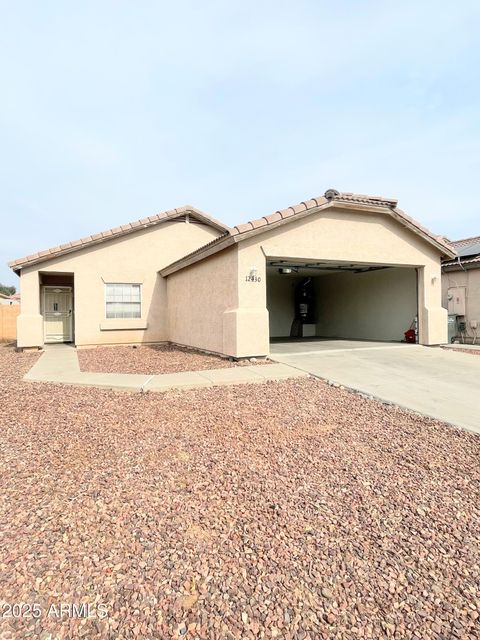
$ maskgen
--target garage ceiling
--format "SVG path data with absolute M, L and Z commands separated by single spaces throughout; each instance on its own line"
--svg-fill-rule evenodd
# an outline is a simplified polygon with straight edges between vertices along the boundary
M 346 272 L 359 273 L 363 273 L 391 268 L 386 266 L 372 265 L 368 265 L 356 263 L 338 263 L 315 261 L 316 262 L 307 261 L 303 262 L 283 260 L 267 260 L 267 274 L 280 273 L 286 276 L 313 276 L 325 274 Z

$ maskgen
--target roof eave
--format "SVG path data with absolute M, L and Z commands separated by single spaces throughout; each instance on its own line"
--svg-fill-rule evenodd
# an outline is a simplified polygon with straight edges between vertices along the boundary
M 190 254 L 172 263 L 159 271 L 160 275 L 164 277 L 172 274 L 212 255 L 217 253 L 238 243 L 241 238 L 240 236 L 226 235 L 218 239 L 218 242 L 210 243 L 199 253 Z
M 217 242 L 207 244 L 188 255 L 183 257 L 159 271 L 160 274 L 165 277 L 171 274 L 195 263 L 228 247 L 238 243 L 251 237 L 276 228 L 294 219 L 297 220 L 327 207 L 329 203 L 327 202 L 318 206 L 287 217 L 282 217 L 276 221 L 268 224 L 266 220 L 264 225 L 242 232 L 233 232 Z
M 474 256 L 466 260 L 460 260 L 446 261 L 442 263 L 442 269 L 452 271 L 464 270 L 470 268 L 480 268 L 480 255 Z
M 386 212 L 391 215 L 402 225 L 421 237 L 427 242 L 435 247 L 443 256 L 453 258 L 457 255 L 455 251 L 436 239 L 411 219 L 401 210 L 396 207 L 389 206 L 389 201 L 383 202 L 379 200 L 378 204 L 354 202 L 339 198 L 326 201 L 319 205 L 296 213 L 292 215 L 283 216 L 274 222 L 264 224 L 246 231 L 234 233 L 223 240 L 205 245 L 199 249 L 167 266 L 159 272 L 164 277 L 172 274 L 234 244 L 271 230 L 288 223 L 293 220 L 297 221 L 317 212 L 336 207 L 356 211 L 360 210 L 373 213 Z
M 230 232 L 230 227 L 226 225 L 220 221 L 210 216 L 202 211 L 191 205 L 186 205 L 184 208 L 186 213 L 190 213 L 203 222 L 208 225 L 214 228 L 223 233 Z
M 423 238 L 424 240 L 428 242 L 438 250 L 439 250 L 442 256 L 454 258 L 458 254 L 455 250 L 442 241 L 438 240 L 430 233 L 425 229 L 417 224 L 414 220 L 397 207 L 390 210 L 394 215 L 395 219 L 404 226 Z
M 185 205 L 174 210 L 157 215 L 162 216 L 150 221 L 149 218 L 145 218 L 143 224 L 140 220 L 128 224 L 130 228 L 117 227 L 118 231 L 107 230 L 81 240 L 66 243 L 58 248 L 43 251 L 31 258 L 20 259 L 11 261 L 6 264 L 19 276 L 22 269 L 49 261 L 77 251 L 98 245 L 111 240 L 124 237 L 136 232 L 156 226 L 165 222 L 170 222 L 175 220 L 185 214 L 190 214 L 201 222 L 211 227 L 224 234 L 229 232 L 230 228 L 219 221 L 190 205 Z

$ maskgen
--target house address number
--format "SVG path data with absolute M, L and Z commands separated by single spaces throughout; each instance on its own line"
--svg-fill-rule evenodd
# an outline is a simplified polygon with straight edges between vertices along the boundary
M 248 282 L 254 282 L 258 283 L 261 282 L 261 277 L 256 275 L 248 275 L 246 276 L 245 277 L 245 281 Z

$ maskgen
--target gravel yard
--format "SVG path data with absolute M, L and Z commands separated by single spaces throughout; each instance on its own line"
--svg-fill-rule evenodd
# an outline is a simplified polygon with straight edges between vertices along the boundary
M 456 352 L 467 353 L 473 355 L 480 355 L 480 349 L 464 348 L 452 348 L 446 347 L 446 349 L 452 351 Z
M 74 639 L 185 638 L 220 639 L 277 638 L 295 640 L 381 638 L 441 640 L 479 638 L 480 441 L 477 436 L 324 384 L 313 378 L 272 383 L 159 394 L 135 394 L 25 382 L 21 378 L 38 356 L 0 349 L 0 471 L 3 489 L 0 501 L 0 594 L 5 602 L 39 603 L 40 618 L 3 619 L 0 638 Z M 56 618 L 59 603 L 90 603 L 93 613 L 90 619 Z M 107 606 L 108 617 L 94 616 L 98 604 Z
M 222 357 L 170 344 L 153 345 L 98 347 L 90 349 L 78 349 L 78 355 L 81 370 L 91 372 L 147 374 L 151 375 L 233 367 L 254 364 L 249 360 L 235 362 Z M 258 360 L 258 364 L 266 360 Z

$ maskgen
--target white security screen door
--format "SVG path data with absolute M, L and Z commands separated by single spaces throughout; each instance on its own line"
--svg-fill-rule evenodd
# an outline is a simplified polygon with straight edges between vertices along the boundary
M 45 339 L 45 343 L 66 342 L 72 341 L 73 314 L 72 305 L 72 289 L 69 287 L 46 287 L 44 289 L 44 303 L 43 307 Z

